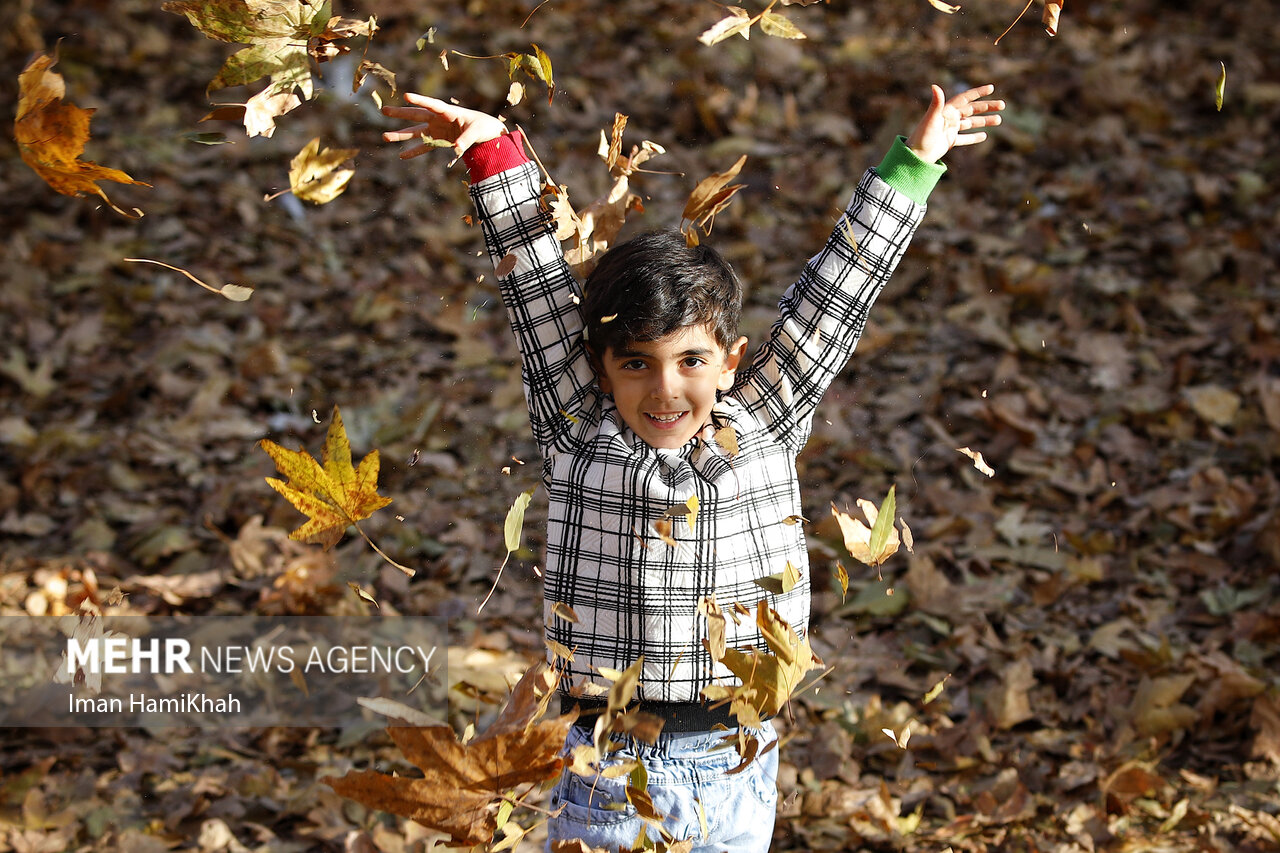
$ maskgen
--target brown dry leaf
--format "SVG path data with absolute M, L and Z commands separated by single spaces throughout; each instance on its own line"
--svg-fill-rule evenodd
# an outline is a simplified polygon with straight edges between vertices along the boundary
M 1147 736 L 1184 729 L 1195 723 L 1199 716 L 1193 708 L 1178 701 L 1197 679 L 1193 673 L 1153 678 L 1144 677 L 1140 683 L 1130 708 L 1130 712 L 1134 727 L 1139 733 Z
M 319 205 L 332 201 L 344 192 L 355 170 L 341 167 L 359 153 L 359 149 L 320 149 L 320 137 L 315 137 L 291 160 L 289 175 L 291 192 L 300 199 Z
M 779 595 L 789 592 L 801 581 L 801 575 L 798 568 L 788 560 L 784 571 L 768 576 L 754 579 L 753 582 L 770 592 Z
M 844 539 L 845 547 L 854 558 L 872 567 L 881 565 L 898 550 L 900 539 L 897 529 L 893 526 L 896 509 L 895 487 L 891 487 L 880 507 L 864 499 L 858 499 L 857 504 L 868 520 L 870 527 L 859 520 L 837 509 L 833 503 L 831 510 L 838 523 Z
M 1280 699 L 1264 694 L 1255 697 L 1250 718 L 1250 725 L 1256 732 L 1251 750 L 1251 754 L 1265 759 L 1280 768 Z
M 995 473 L 994 469 L 985 461 L 981 452 L 972 450 L 968 446 L 957 448 L 958 452 L 968 457 L 972 460 L 974 468 L 988 477 L 994 477 Z
M 727 6 L 728 15 L 706 30 L 698 37 L 698 41 L 708 46 L 712 46 L 734 35 L 741 35 L 745 40 L 750 38 L 750 27 L 755 19 L 743 8 L 735 6 Z
M 57 192 L 69 196 L 97 195 L 119 214 L 136 217 L 142 215 L 140 210 L 129 214 L 114 205 L 97 182 L 105 180 L 134 185 L 151 186 L 133 178 L 122 171 L 79 159 L 90 137 L 89 122 L 94 110 L 81 109 L 62 100 L 65 95 L 65 81 L 61 75 L 50 70 L 58 59 L 42 54 L 31 60 L 19 76 L 19 97 L 14 130 L 21 158 Z
M 678 543 L 672 536 L 673 526 L 670 518 L 660 518 L 653 523 L 654 531 L 662 542 L 671 547 L 677 547 Z
M 731 458 L 739 454 L 739 446 L 736 432 L 732 426 L 725 426 L 716 430 L 714 434 L 714 440 Z
M 730 182 L 738 175 L 747 158 L 743 154 L 727 171 L 713 174 L 699 182 L 691 193 L 682 213 L 681 222 L 681 230 L 690 246 L 698 246 L 697 228 L 701 227 L 704 234 L 710 234 L 714 223 L 714 217 L 728 206 L 732 198 L 744 185 L 740 184 L 729 186 Z
M 799 685 L 804 674 L 822 664 L 813 653 L 808 638 L 800 639 L 792 626 L 763 600 L 757 604 L 757 625 L 771 653 L 753 650 L 726 649 L 718 660 L 743 682 L 739 685 L 712 685 L 702 689 L 704 699 L 714 702 L 729 700 L 731 712 L 743 726 L 758 727 L 763 717 L 777 715 Z
M 247 301 L 252 295 L 254 291 L 251 287 L 229 283 L 215 287 L 203 281 L 187 270 L 162 262 L 145 258 L 124 258 L 123 261 L 133 263 L 151 263 L 180 273 L 200 286 L 205 289 L 218 294 L 231 301 L 240 302 Z
M 1042 18 L 1042 22 L 1048 35 L 1052 36 L 1056 36 L 1058 32 L 1059 18 L 1066 0 L 1046 0 Z
M 320 463 L 304 450 L 290 451 L 265 438 L 259 444 L 275 463 L 279 471 L 290 479 L 286 482 L 267 477 L 268 484 L 308 517 L 308 521 L 289 535 L 296 541 L 317 543 L 328 549 L 340 540 L 346 528 L 390 503 L 392 499 L 376 494 L 380 463 L 379 452 L 374 450 L 364 457 L 357 468 L 353 468 L 350 446 L 338 407 L 335 406 Z
M 349 771 L 345 776 L 322 779 L 339 794 L 371 808 L 408 818 L 450 836 L 450 845 L 469 846 L 490 843 L 498 827 L 497 812 L 509 790 L 520 785 L 541 783 L 559 776 L 564 762 L 559 753 L 576 715 L 569 715 L 515 729 L 504 725 L 502 717 L 492 728 L 465 745 L 459 742 L 452 728 L 445 726 L 388 728 L 388 733 L 407 759 L 422 770 L 423 778 L 407 778 L 370 771 Z
M 942 0 L 928 0 L 929 4 L 934 8 L 946 14 L 953 14 L 959 10 L 960 6 L 947 3 Z
M 1002 683 L 994 692 L 991 698 L 991 710 L 996 726 L 1001 729 L 1008 729 L 1034 716 L 1028 695 L 1031 688 L 1035 686 L 1036 681 L 1031 663 L 1025 659 L 1019 659 L 1011 664 L 1004 673 Z
M 362 60 L 353 76 L 352 93 L 357 93 L 369 75 L 372 75 L 383 82 L 390 90 L 390 94 L 393 98 L 397 92 L 396 77 L 395 73 L 389 70 L 379 63 L 366 60 Z M 374 94 L 377 94 L 375 89 Z
M 1219 427 L 1227 427 L 1232 425 L 1241 405 L 1241 400 L 1238 394 L 1219 385 L 1208 384 L 1185 388 L 1183 394 L 1196 414 L 1208 422 Z

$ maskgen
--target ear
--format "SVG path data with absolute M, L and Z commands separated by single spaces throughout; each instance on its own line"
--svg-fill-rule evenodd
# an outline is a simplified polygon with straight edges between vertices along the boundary
M 748 343 L 748 339 L 744 336 L 739 338 L 726 352 L 724 361 L 719 379 L 717 383 L 717 388 L 722 391 L 727 391 L 731 389 L 734 383 L 736 372 L 745 354 Z
M 594 347 L 588 341 L 585 346 L 589 362 L 596 376 L 598 387 L 605 393 L 612 393 L 611 383 L 603 367 L 603 361 L 600 355 Z

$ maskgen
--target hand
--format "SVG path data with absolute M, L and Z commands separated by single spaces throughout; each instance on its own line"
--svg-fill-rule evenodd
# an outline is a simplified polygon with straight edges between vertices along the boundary
M 934 163 L 941 159 L 952 147 L 976 144 L 986 141 L 986 132 L 960 133 L 978 128 L 999 126 L 1002 118 L 997 113 L 1006 107 L 1005 101 L 984 99 L 996 88 L 990 84 L 970 89 L 944 101 L 944 91 L 935 84 L 932 88 L 932 100 L 924 116 L 908 138 L 907 145 L 924 161 Z
M 445 101 L 413 93 L 404 93 L 405 100 L 414 106 L 405 107 L 385 106 L 381 110 L 385 116 L 419 123 L 401 130 L 384 132 L 383 139 L 388 142 L 400 142 L 424 136 L 451 143 L 455 154 L 460 156 L 472 145 L 499 137 L 507 130 L 500 119 L 485 113 L 455 105 Z M 439 147 L 424 141 L 420 145 L 401 151 L 400 159 L 410 159 Z

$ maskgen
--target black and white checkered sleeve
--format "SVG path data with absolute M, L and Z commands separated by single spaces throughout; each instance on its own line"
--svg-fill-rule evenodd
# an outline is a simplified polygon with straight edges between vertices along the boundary
M 758 416 L 779 442 L 798 452 L 809 438 L 814 410 L 822 395 L 850 358 L 863 331 L 870 308 L 900 260 L 926 210 L 884 182 L 872 169 L 865 174 L 822 251 L 808 262 L 799 280 L 787 290 L 780 302 L 779 317 L 747 371 L 740 375 L 731 393 Z
M 501 294 L 521 352 L 524 384 L 534 436 L 546 458 L 567 434 L 584 397 L 595 383 L 582 338 L 583 323 L 579 307 L 580 287 L 563 258 L 560 243 L 555 239 L 549 216 L 541 203 L 537 168 L 530 162 L 479 181 L 471 189 L 494 268 L 507 273 L 499 278 Z

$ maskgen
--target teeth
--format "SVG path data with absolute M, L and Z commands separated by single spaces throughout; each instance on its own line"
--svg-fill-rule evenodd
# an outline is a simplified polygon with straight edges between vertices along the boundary
M 663 415 L 650 414 L 649 416 L 655 420 L 664 423 L 670 423 L 679 419 L 683 413 L 677 413 L 679 414 Z

